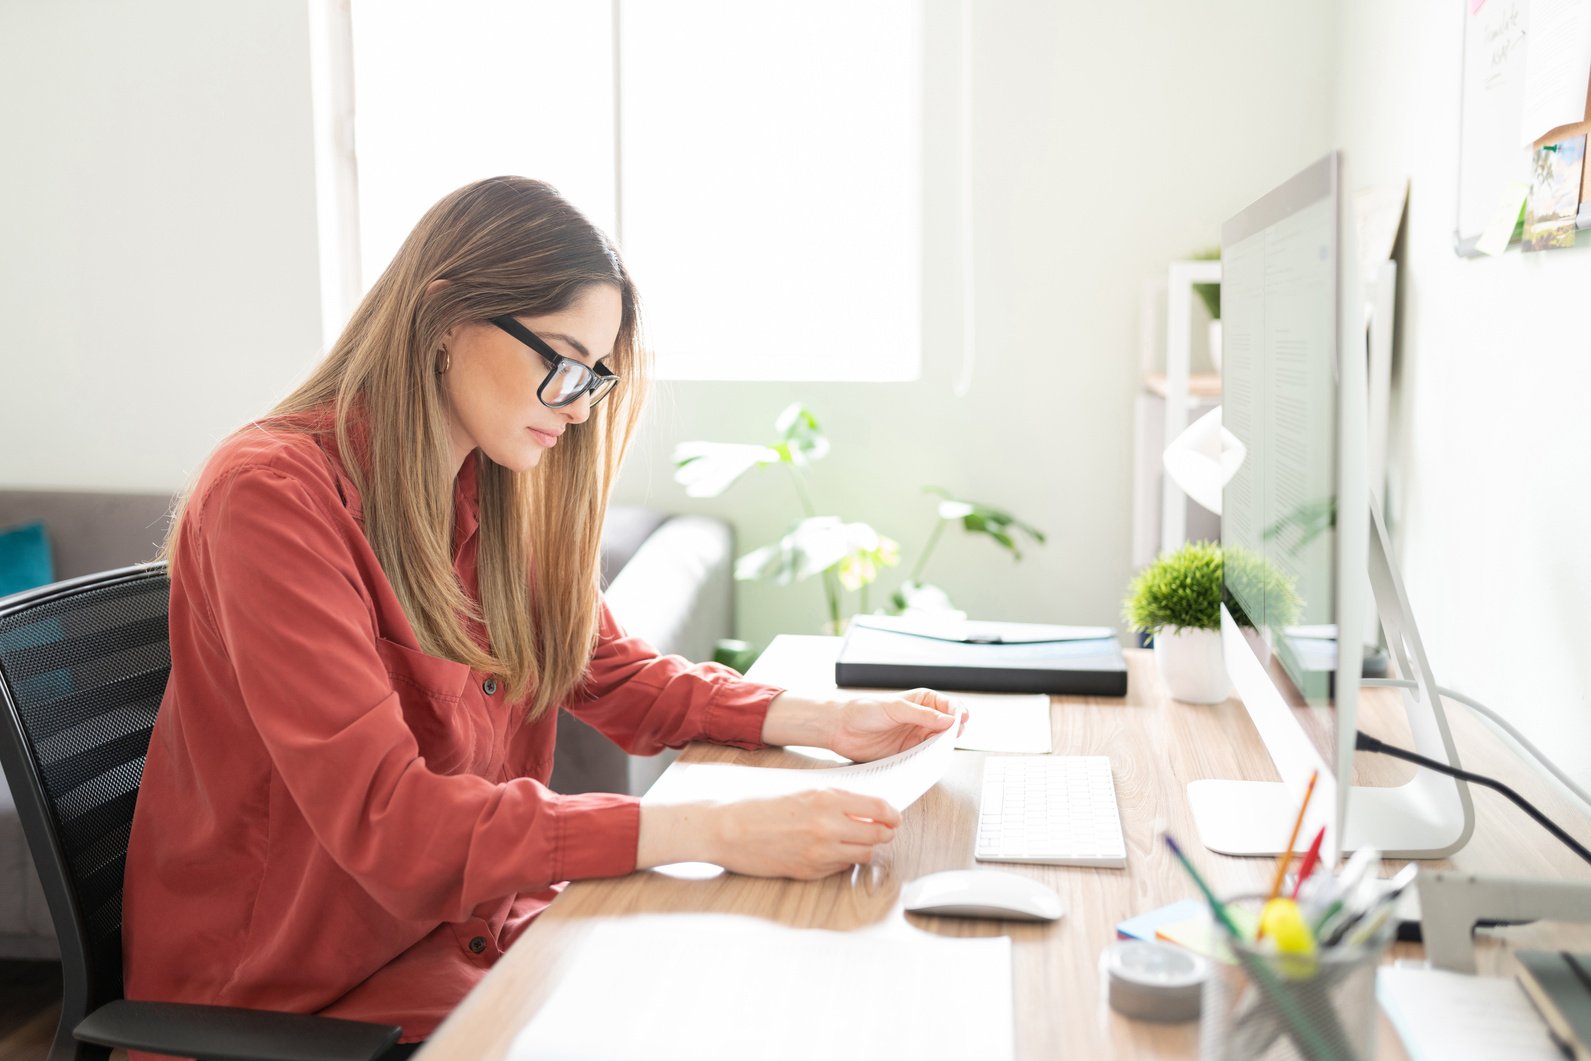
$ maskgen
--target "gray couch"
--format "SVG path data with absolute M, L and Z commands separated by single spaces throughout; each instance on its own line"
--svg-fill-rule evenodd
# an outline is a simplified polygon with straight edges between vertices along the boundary
M 732 537 L 727 523 L 703 516 L 670 516 L 647 508 L 611 507 L 603 539 L 602 569 L 608 602 L 624 627 L 662 651 L 701 661 L 710 658 L 717 640 L 732 636 Z M 52 548 L 56 579 L 65 579 L 153 559 L 165 531 L 171 499 L 164 495 L 0 489 L 0 529 L 37 520 L 44 521 Z M 7 785 L 0 781 L 0 957 L 51 957 L 56 953 L 53 930 Z M 552 788 L 560 792 L 600 791 L 643 792 L 673 757 L 671 753 L 648 759 L 629 756 L 587 726 L 565 714 L 560 716 Z

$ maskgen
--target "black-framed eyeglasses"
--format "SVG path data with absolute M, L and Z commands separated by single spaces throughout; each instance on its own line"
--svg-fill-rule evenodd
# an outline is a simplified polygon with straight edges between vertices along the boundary
M 590 404 L 593 408 L 616 386 L 620 378 L 599 363 L 593 368 L 556 352 L 551 346 L 512 317 L 491 317 L 490 322 L 534 350 L 549 367 L 549 372 L 536 391 L 539 399 L 548 408 L 561 408 L 570 405 L 587 393 L 591 394 Z

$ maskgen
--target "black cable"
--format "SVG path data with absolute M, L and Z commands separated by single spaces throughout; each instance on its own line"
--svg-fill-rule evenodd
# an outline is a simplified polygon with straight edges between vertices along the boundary
M 1356 731 L 1355 749 L 1395 757 L 1468 782 L 1489 787 L 1504 795 L 1583 859 L 1591 864 L 1591 852 L 1511 788 L 1492 779 L 1389 745 L 1360 731 Z

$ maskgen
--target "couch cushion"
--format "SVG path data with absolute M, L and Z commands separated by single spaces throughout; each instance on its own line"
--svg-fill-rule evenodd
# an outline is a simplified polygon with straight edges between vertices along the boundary
M 0 490 L 0 526 L 37 521 L 44 523 L 52 550 L 55 579 L 67 579 L 156 559 L 166 533 L 172 501 L 170 494 L 45 490 Z
M 600 553 L 601 584 L 604 589 L 611 585 L 615 576 L 629 561 L 636 551 L 661 524 L 671 518 L 669 514 L 643 507 L 610 505 L 604 525 Z
M 54 580 L 52 557 L 43 522 L 32 522 L 21 526 L 0 530 L 0 598 L 5 596 L 48 584 Z

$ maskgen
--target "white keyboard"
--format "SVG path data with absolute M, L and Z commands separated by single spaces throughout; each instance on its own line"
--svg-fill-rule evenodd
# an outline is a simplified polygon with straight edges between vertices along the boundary
M 983 861 L 1126 868 L 1126 852 L 1108 756 L 1044 756 L 991 756 L 985 760 L 975 859 Z

